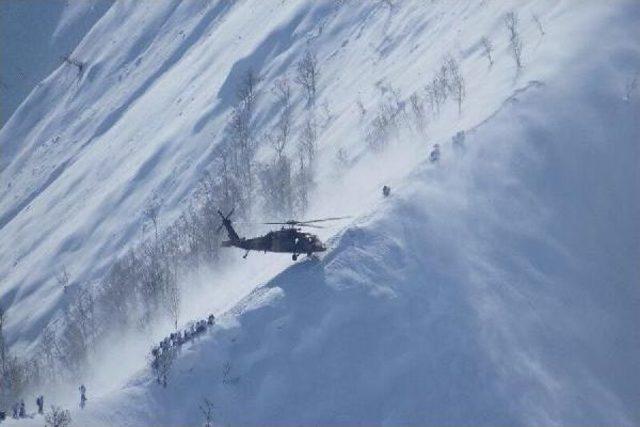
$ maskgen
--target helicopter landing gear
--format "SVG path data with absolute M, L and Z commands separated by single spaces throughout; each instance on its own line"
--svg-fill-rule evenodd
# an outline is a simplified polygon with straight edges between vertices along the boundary
M 299 255 L 294 253 L 292 256 L 292 260 L 295 261 L 297 260 L 298 256 Z

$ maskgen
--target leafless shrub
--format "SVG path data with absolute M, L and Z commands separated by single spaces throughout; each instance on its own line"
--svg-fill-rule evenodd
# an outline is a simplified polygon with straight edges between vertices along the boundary
M 46 413 L 45 418 L 45 427 L 66 427 L 70 426 L 72 421 L 71 416 L 69 411 L 56 406 L 51 406 L 51 410 Z

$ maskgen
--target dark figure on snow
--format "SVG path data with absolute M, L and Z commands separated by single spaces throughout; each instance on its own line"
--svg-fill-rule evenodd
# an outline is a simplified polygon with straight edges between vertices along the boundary
M 38 414 L 43 415 L 44 397 L 41 395 L 36 398 L 36 402 L 38 409 Z
M 432 163 L 437 162 L 440 158 L 440 148 L 439 144 L 435 144 L 430 154 L 430 160 Z
M 384 197 L 388 197 L 390 194 L 391 190 L 389 186 L 385 185 L 386 186 L 383 186 L 382 192 Z
M 196 333 L 199 334 L 205 332 L 206 328 L 206 323 L 203 321 L 199 321 L 197 325 L 196 326 Z
M 80 395 L 81 393 L 80 402 L 80 408 L 83 409 L 84 409 L 87 400 L 86 393 L 86 388 L 84 384 L 83 384 L 79 387 Z
M 430 153 L 429 158 L 432 163 L 437 162 L 440 158 L 440 145 L 435 143 Z
M 6 419 L 6 412 L 4 411 L 0 411 L 0 421 L 2 421 Z
M 209 326 L 214 325 L 215 321 L 215 316 L 212 314 L 211 313 L 208 317 L 207 322 Z
M 26 409 L 24 400 L 21 400 L 19 408 L 19 418 L 25 418 L 26 416 Z
M 12 416 L 14 419 L 18 419 L 19 409 L 19 403 L 17 402 L 13 405 L 12 410 Z
M 463 151 L 465 147 L 465 133 L 464 131 L 460 131 L 456 133 L 452 139 L 452 143 L 453 147 L 456 151 Z

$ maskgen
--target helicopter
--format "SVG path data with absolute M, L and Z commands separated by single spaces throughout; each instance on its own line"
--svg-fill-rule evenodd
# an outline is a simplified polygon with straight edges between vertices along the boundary
M 248 238 L 240 237 L 234 229 L 230 218 L 234 210 L 232 209 L 226 216 L 218 209 L 218 213 L 222 219 L 222 223 L 218 229 L 218 232 L 224 226 L 227 232 L 229 240 L 222 241 L 221 246 L 226 247 L 235 247 L 247 250 L 243 257 L 245 260 L 251 250 L 256 251 L 284 253 L 291 253 L 293 262 L 297 260 L 299 255 L 306 254 L 310 257 L 313 253 L 326 251 L 326 247 L 316 235 L 302 231 L 301 227 L 320 228 L 324 228 L 314 223 L 338 220 L 344 219 L 349 217 L 335 217 L 303 221 L 291 220 L 283 222 L 266 222 L 262 224 L 271 225 L 282 225 L 281 230 L 271 231 L 265 235 L 253 238 Z

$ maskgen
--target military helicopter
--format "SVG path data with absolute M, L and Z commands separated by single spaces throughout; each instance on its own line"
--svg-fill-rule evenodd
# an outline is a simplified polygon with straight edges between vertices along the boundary
M 229 240 L 222 241 L 222 247 L 235 247 L 247 250 L 243 257 L 247 257 L 250 251 L 256 251 L 286 253 L 291 253 L 293 262 L 297 260 L 300 254 L 306 254 L 310 257 L 313 253 L 326 251 L 326 247 L 316 235 L 302 231 L 300 227 L 324 228 L 314 223 L 344 219 L 349 217 L 335 217 L 303 221 L 291 220 L 283 222 L 266 222 L 262 224 L 275 225 L 282 225 L 281 230 L 271 231 L 263 236 L 252 238 L 241 238 L 234 229 L 230 218 L 234 211 L 233 209 L 225 217 L 222 212 L 218 210 L 219 215 L 222 219 L 222 223 L 218 231 L 224 226 L 227 232 Z

